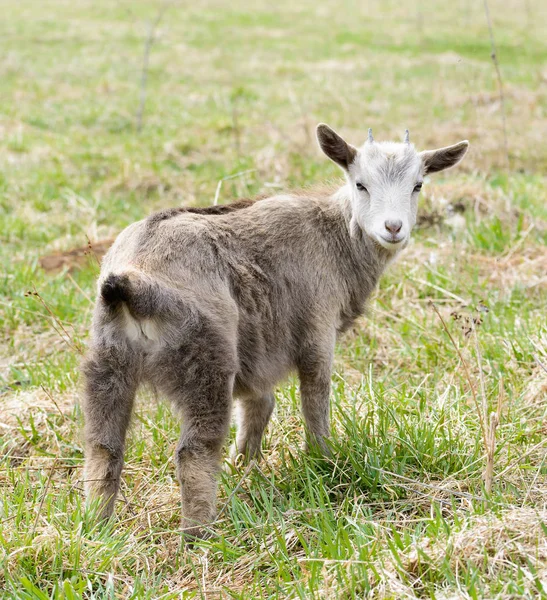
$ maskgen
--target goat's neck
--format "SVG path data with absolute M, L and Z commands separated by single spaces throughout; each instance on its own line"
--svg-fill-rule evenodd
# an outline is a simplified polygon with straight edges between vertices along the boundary
M 337 249 L 339 253 L 336 258 L 338 268 L 345 292 L 340 309 L 340 319 L 339 332 L 346 330 L 364 311 L 367 300 L 378 284 L 379 280 L 387 265 L 392 258 L 391 254 L 377 243 L 360 228 L 352 230 L 352 214 L 350 196 L 350 191 L 346 186 L 337 191 L 331 198 L 331 205 L 337 216 L 336 220 L 340 229 L 340 240 L 341 244 Z

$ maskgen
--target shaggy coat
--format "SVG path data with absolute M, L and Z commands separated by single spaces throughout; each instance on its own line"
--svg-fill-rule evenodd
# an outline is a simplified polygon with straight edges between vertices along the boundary
M 300 378 L 302 407 L 309 441 L 324 450 L 329 432 L 329 398 L 331 369 L 336 338 L 361 314 L 384 269 L 408 239 L 398 236 L 406 227 L 387 219 L 381 242 L 361 226 L 362 210 L 356 222 L 355 170 L 359 154 L 329 129 L 327 141 L 318 132 L 322 149 L 346 170 L 347 184 L 334 193 L 307 192 L 202 209 L 174 209 L 162 211 L 132 225 L 122 232 L 104 259 L 101 269 L 89 353 L 84 365 L 86 379 L 85 412 L 86 459 L 85 481 L 89 497 L 98 499 L 102 518 L 111 515 L 122 472 L 125 437 L 138 384 L 149 382 L 168 398 L 181 415 L 182 429 L 176 452 L 177 474 L 182 487 L 183 527 L 191 535 L 202 535 L 201 527 L 215 518 L 216 477 L 221 461 L 221 449 L 229 429 L 233 398 L 238 400 L 238 428 L 235 451 L 251 459 L 260 453 L 262 435 L 274 408 L 273 388 L 293 370 Z M 411 177 L 411 187 L 427 170 L 427 163 L 411 148 L 417 167 L 396 177 Z

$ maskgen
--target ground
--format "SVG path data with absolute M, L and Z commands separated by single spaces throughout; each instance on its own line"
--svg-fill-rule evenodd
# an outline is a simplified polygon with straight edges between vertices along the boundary
M 146 0 L 5 2 L 0 30 L 0 328 L 0 589 L 6 598 L 535 598 L 547 595 L 547 187 L 547 26 L 545 7 L 540 0 L 488 1 L 504 93 L 501 98 L 483 2 L 314 1 L 158 3 Z M 127 449 L 127 465 L 116 519 L 100 530 L 83 510 L 79 361 L 87 339 L 99 257 L 121 228 L 158 208 L 221 202 L 337 179 L 340 172 L 318 152 L 313 129 L 322 120 L 359 145 L 371 126 L 377 139 L 402 139 L 405 127 L 420 150 L 470 139 L 471 151 L 461 166 L 425 182 L 420 208 L 420 222 L 411 245 L 385 276 L 367 314 L 339 344 L 333 381 L 333 459 L 303 455 L 297 384 L 291 379 L 276 390 L 277 409 L 265 439 L 263 461 L 253 469 L 222 475 L 219 491 L 219 517 L 210 540 L 185 548 L 179 532 L 179 495 L 172 458 L 179 428 L 169 408 L 150 392 L 141 393 Z M 483 477 L 491 454 L 492 490 Z M 142 74 L 147 39 L 149 66 L 144 85 Z

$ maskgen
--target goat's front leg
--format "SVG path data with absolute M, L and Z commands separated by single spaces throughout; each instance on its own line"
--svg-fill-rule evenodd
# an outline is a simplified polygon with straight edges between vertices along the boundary
M 331 335 L 323 344 L 313 344 L 308 346 L 305 354 L 299 362 L 298 369 L 300 381 L 301 401 L 303 414 L 307 430 L 307 438 L 306 449 L 316 446 L 325 454 L 329 454 L 327 440 L 330 435 L 330 389 L 335 336 Z
M 261 449 L 261 443 L 263 435 L 274 409 L 275 403 L 274 393 L 270 393 L 262 396 L 247 397 L 239 400 L 237 404 L 237 431 L 236 440 L 231 449 L 230 456 L 231 461 L 234 462 L 238 455 L 243 455 L 246 461 L 260 457 Z

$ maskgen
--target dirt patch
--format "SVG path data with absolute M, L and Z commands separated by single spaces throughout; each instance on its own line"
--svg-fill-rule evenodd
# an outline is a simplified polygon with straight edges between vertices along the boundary
M 113 242 L 113 239 L 107 239 L 94 242 L 90 242 L 85 246 L 74 248 L 70 250 L 58 252 L 44 256 L 39 259 L 40 266 L 47 272 L 57 272 L 64 269 L 71 271 L 82 268 L 90 262 L 88 261 L 94 261 L 98 264 Z

